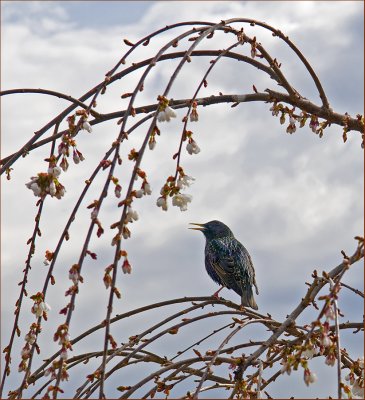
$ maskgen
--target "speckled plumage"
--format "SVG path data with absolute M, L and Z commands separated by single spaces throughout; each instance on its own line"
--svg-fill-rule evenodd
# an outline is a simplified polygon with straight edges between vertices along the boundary
M 258 291 L 255 279 L 255 272 L 251 258 L 245 247 L 236 239 L 231 231 L 226 225 L 219 221 L 211 221 L 205 224 L 195 224 L 201 227 L 191 229 L 201 230 L 205 236 L 206 240 L 205 253 L 205 267 L 210 277 L 218 284 L 234 291 L 241 296 L 241 305 L 253 308 L 254 309 L 259 309 L 254 298 L 252 285 L 254 286 L 258 295 Z

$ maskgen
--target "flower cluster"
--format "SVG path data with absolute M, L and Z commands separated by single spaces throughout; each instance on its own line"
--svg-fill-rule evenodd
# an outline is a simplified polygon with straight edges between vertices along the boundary
M 311 129 L 313 133 L 316 133 L 317 131 L 317 127 L 318 129 L 319 125 L 318 117 L 314 115 L 312 115 L 310 121 L 309 126 Z
M 75 264 L 70 268 L 69 273 L 69 279 L 74 283 L 72 284 L 76 285 L 80 282 L 83 283 L 83 278 L 80 274 L 80 268 L 79 264 Z
M 127 257 L 127 252 L 125 251 L 123 251 L 122 254 L 124 258 L 124 260 L 122 266 L 122 270 L 124 274 L 131 274 L 132 268 Z
M 254 37 L 250 44 L 251 44 L 251 57 L 254 58 L 256 57 L 257 53 L 257 46 L 256 37 Z
M 186 148 L 187 152 L 191 155 L 193 154 L 197 154 L 200 152 L 200 148 L 196 142 L 192 137 L 193 133 L 192 131 L 185 131 L 183 137 L 183 141 L 189 140 L 186 146 Z
M 60 200 L 64 195 L 66 190 L 63 185 L 59 182 L 58 178 L 61 172 L 61 168 L 54 166 L 49 168 L 47 173 L 38 173 L 36 177 L 31 177 L 31 181 L 25 184 L 27 188 L 33 191 L 34 196 L 44 198 L 48 193 L 51 197 L 55 197 Z
M 159 102 L 157 120 L 160 122 L 169 122 L 171 119 L 176 117 L 176 113 L 175 112 L 169 105 L 169 100 L 164 96 L 160 96 L 160 95 L 156 98 Z
M 131 206 L 128 206 L 126 214 L 126 221 L 132 223 L 135 221 L 137 221 L 139 218 L 137 211 L 133 210 Z
M 156 124 L 155 125 L 150 136 L 148 144 L 150 150 L 153 150 L 155 148 L 156 144 L 156 135 L 160 135 L 160 131 Z
M 199 118 L 199 116 L 197 110 L 197 103 L 195 100 L 192 104 L 192 107 L 190 115 L 190 121 L 193 122 L 198 122 Z
M 31 348 L 34 343 L 38 351 L 40 349 L 39 348 L 37 344 L 35 344 L 37 336 L 41 331 L 41 326 L 36 323 L 32 323 L 30 327 L 29 331 L 25 336 L 25 344 L 22 349 L 21 354 L 21 361 L 18 367 L 18 371 L 21 372 L 26 370 L 27 366 L 27 361 L 30 357 L 31 353 Z
M 75 118 L 76 116 L 80 116 L 79 124 L 81 125 L 81 129 L 85 130 L 89 133 L 93 132 L 92 131 L 92 127 L 88 121 L 88 113 L 85 109 L 81 109 L 76 111 L 75 115 L 68 117 L 69 127 L 70 134 L 76 134 Z
M 97 219 L 99 211 L 99 202 L 98 200 L 94 200 L 91 204 L 87 206 L 87 209 L 91 209 L 92 210 L 90 216 L 92 218 L 90 219 L 95 221 Z
M 281 362 L 282 366 L 281 371 L 282 374 L 287 373 L 289 376 L 293 370 L 297 370 L 300 365 L 304 370 L 304 381 L 307 386 L 317 380 L 316 374 L 309 369 L 308 364 L 308 360 L 312 359 L 315 355 L 319 354 L 319 350 L 312 338 L 307 343 L 307 341 L 302 345 L 295 345 L 291 348 L 285 348 L 284 352 L 284 356 Z
M 200 152 L 200 148 L 194 140 L 195 139 L 190 138 L 188 143 L 186 147 L 186 149 L 190 155 L 194 154 L 198 154 Z
M 356 398 L 364 399 L 364 357 L 362 357 L 357 359 L 357 360 L 354 364 L 355 367 L 358 367 L 361 371 L 361 376 L 357 377 L 356 376 L 354 372 L 353 367 L 350 371 L 350 373 L 345 376 L 345 381 L 347 381 L 350 385 L 351 386 L 348 391 L 347 395 L 351 398 L 352 396 Z
M 325 300 L 325 304 L 323 310 L 323 314 L 326 320 L 322 323 L 318 321 L 320 330 L 320 335 L 319 339 L 320 349 L 321 354 L 326 354 L 326 358 L 325 363 L 330 366 L 335 365 L 336 359 L 336 344 L 337 338 L 333 334 L 330 329 L 330 323 L 335 320 L 335 306 L 334 302 L 337 297 L 337 291 L 333 292 L 328 295 L 320 297 L 319 300 Z
M 281 111 L 282 111 L 283 107 L 283 105 L 279 103 L 279 104 L 275 101 L 271 107 L 270 110 L 272 112 L 272 116 L 278 116 Z
M 309 384 L 314 383 L 317 379 L 317 377 L 315 373 L 311 371 L 308 367 L 308 364 L 306 360 L 301 360 L 295 355 L 290 354 L 284 358 L 281 362 L 282 366 L 281 371 L 282 374 L 286 373 L 290 375 L 292 371 L 292 368 L 297 371 L 299 364 L 304 368 L 304 381 L 307 386 L 309 386 Z M 307 355 L 311 354 L 312 353 L 307 353 Z
M 112 283 L 112 278 L 110 274 L 113 268 L 113 264 L 112 264 L 105 268 L 105 271 L 103 279 L 104 284 L 107 290 L 111 285 Z
M 115 186 L 114 193 L 117 198 L 120 198 L 121 196 L 122 187 L 119 183 L 119 179 L 113 176 L 112 175 L 111 180 Z
M 99 219 L 98 220 L 99 208 L 99 202 L 98 200 L 94 200 L 91 204 L 87 206 L 87 209 L 92 209 L 90 216 L 93 223 L 97 225 L 98 228 L 96 233 L 98 238 L 99 237 L 104 233 L 104 230 Z
M 53 379 L 57 379 L 57 373 L 60 367 L 61 367 L 61 381 L 67 380 L 69 376 L 68 372 L 67 371 L 67 364 L 62 362 L 65 358 L 61 357 L 61 361 L 57 360 L 53 361 L 50 367 L 45 370 L 44 372 L 44 376 L 49 377 Z M 49 386 L 49 389 L 47 389 L 47 393 L 48 392 L 50 388 L 54 388 L 53 386 Z M 45 395 L 44 398 L 48 398 Z M 63 355 L 65 354 L 64 352 Z
M 305 368 L 304 371 L 304 381 L 307 386 L 308 386 L 312 383 L 315 383 L 317 381 L 317 377 L 315 373 L 311 371 L 307 368 Z
M 72 346 L 70 341 L 70 337 L 68 331 L 68 326 L 67 324 L 63 324 L 58 327 L 58 328 L 55 334 L 54 335 L 54 341 L 57 342 L 58 340 L 58 344 L 62 346 L 60 356 L 61 360 L 67 360 L 68 356 L 68 350 L 72 350 Z
M 58 153 L 62 158 L 60 164 L 60 166 L 65 173 L 68 170 L 69 164 L 67 159 L 70 155 L 70 148 L 72 148 L 72 154 L 73 160 L 75 164 L 79 164 L 80 162 L 85 160 L 83 155 L 77 148 L 76 142 L 71 133 L 69 127 L 69 132 L 64 134 L 62 137 L 61 142 L 58 146 Z M 70 116 L 68 119 L 70 127 Z
M 305 112 L 306 111 L 301 111 L 300 115 L 294 115 L 295 107 L 291 109 L 274 100 L 272 105 L 270 109 L 272 116 L 280 116 L 280 124 L 285 124 L 287 114 L 289 118 L 289 124 L 286 129 L 286 132 L 290 134 L 296 132 L 296 122 L 299 122 L 299 127 L 301 128 L 305 126 L 307 120 L 310 115 L 310 120 L 309 127 L 313 133 L 317 134 L 321 138 L 323 135 L 324 131 L 329 125 L 329 121 L 324 121 L 320 123 L 316 115 L 311 115 Z M 344 134 L 344 142 L 347 138 L 345 132 Z
M 88 131 L 86 132 L 90 133 L 92 132 L 92 128 L 90 124 L 87 120 L 84 120 L 83 124 L 82 122 L 82 129 Z
M 172 197 L 172 205 L 180 208 L 180 211 L 186 211 L 187 209 L 187 204 L 191 202 L 192 200 L 192 196 L 188 194 L 183 194 L 179 193 Z
M 30 297 L 34 302 L 34 303 L 31 309 L 31 312 L 36 315 L 37 318 L 42 317 L 46 320 L 47 320 L 47 314 L 51 309 L 51 308 L 48 304 L 44 302 L 44 297 L 43 293 L 39 292 L 38 293 Z
M 175 177 L 171 176 L 168 178 L 165 184 L 161 189 L 160 193 L 161 197 L 158 198 L 156 203 L 158 207 L 162 207 L 162 210 L 167 211 L 168 205 L 167 198 L 172 196 L 172 205 L 179 207 L 181 211 L 186 211 L 188 203 L 192 202 L 192 196 L 188 194 L 181 193 L 181 189 L 185 189 L 191 185 L 195 179 L 192 177 L 185 174 L 182 167 L 178 167 L 178 178 L 176 181 Z
M 133 192 L 134 197 L 139 198 L 140 198 L 145 195 L 150 195 L 152 194 L 152 190 L 150 185 L 147 179 L 145 171 L 138 169 L 137 171 L 137 175 L 136 179 L 141 178 L 142 180 L 141 188 L 140 189 Z
M 286 130 L 287 133 L 291 134 L 295 132 L 296 131 L 296 127 L 295 122 L 296 124 L 296 119 L 292 116 L 290 116 L 289 120 L 289 124 Z
M 311 359 L 320 352 L 319 351 L 319 350 L 311 341 L 307 346 L 303 352 L 302 350 L 301 357 L 308 359 Z
M 181 189 L 183 189 L 189 187 L 195 180 L 196 179 L 192 177 L 185 174 L 184 173 L 182 169 L 179 170 L 182 172 L 180 172 L 178 180 L 176 182 L 176 186 Z
M 54 253 L 49 251 L 50 250 L 46 250 L 45 255 L 45 260 L 43 262 L 45 266 L 50 265 L 48 264 L 52 261 Z

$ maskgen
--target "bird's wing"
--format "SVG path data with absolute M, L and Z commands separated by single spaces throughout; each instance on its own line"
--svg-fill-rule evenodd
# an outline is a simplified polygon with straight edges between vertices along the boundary
M 210 256 L 207 253 L 205 256 L 205 264 L 206 270 L 208 274 L 214 282 L 218 283 L 220 285 L 224 285 L 220 276 L 216 271 L 216 267 L 214 265 L 214 261 L 212 261 Z
M 212 270 L 219 279 L 221 284 L 228 288 L 232 288 L 232 289 L 236 286 L 235 279 L 236 279 L 234 271 L 235 264 L 235 260 L 232 254 L 228 245 L 224 241 L 220 240 L 213 240 L 210 244 L 210 248 L 206 255 L 206 261 L 207 259 Z M 210 274 L 214 281 L 215 280 L 211 274 Z
M 256 294 L 258 295 L 259 293 L 255 277 L 255 272 L 252 261 L 250 255 L 244 246 L 238 241 L 236 241 L 237 247 L 237 251 L 234 253 L 238 256 L 236 257 L 240 260 L 237 260 L 239 265 L 244 265 L 245 267 L 243 270 L 241 267 L 241 274 L 244 279 L 247 280 L 250 286 L 255 286 Z
M 251 258 L 248 252 L 242 244 L 234 238 L 229 238 L 229 240 L 220 239 L 211 241 L 210 250 L 207 254 L 207 257 L 212 268 L 221 281 L 221 284 L 235 291 L 241 295 L 248 287 L 255 286 L 257 295 L 258 291 L 255 278 L 255 272 Z

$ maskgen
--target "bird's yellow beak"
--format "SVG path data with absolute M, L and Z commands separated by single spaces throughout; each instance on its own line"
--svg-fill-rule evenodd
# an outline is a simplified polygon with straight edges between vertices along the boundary
M 199 227 L 189 227 L 188 229 L 203 231 L 204 231 L 205 227 L 205 224 L 194 223 L 190 223 L 190 225 L 195 225 Z

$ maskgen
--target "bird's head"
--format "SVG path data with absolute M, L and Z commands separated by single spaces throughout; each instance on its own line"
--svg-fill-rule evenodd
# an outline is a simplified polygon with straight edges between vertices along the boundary
M 192 227 L 188 229 L 198 230 L 202 232 L 208 240 L 213 239 L 224 237 L 228 237 L 233 236 L 233 234 L 229 228 L 223 223 L 219 221 L 215 220 L 203 224 L 193 223 L 191 223 L 191 225 L 195 225 L 198 227 Z

